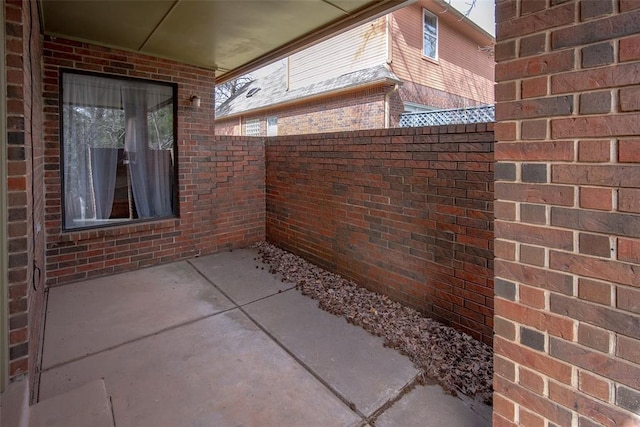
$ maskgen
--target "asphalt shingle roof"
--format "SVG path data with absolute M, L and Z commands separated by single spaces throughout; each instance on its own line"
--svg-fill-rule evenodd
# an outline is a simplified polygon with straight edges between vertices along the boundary
M 216 119 L 222 118 L 263 108 L 331 92 L 380 82 L 401 83 L 400 79 L 384 65 L 377 66 L 332 78 L 300 88 L 286 91 L 286 66 L 283 65 L 270 74 L 261 77 L 246 85 L 219 107 L 216 111 Z M 247 93 L 256 88 L 260 89 L 248 97 Z

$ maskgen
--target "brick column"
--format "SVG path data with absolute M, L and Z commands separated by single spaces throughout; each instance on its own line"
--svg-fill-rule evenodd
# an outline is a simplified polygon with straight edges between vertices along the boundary
M 494 425 L 569 426 L 640 426 L 640 192 L 640 34 L 640 0 L 497 0 L 496 91 L 496 123 L 495 290 L 495 332 Z
M 5 10 L 4 26 L 5 36 L 6 89 L 6 123 L 7 157 L 6 167 L 7 182 L 1 184 L 6 186 L 8 215 L 7 233 L 8 247 L 1 249 L 8 251 L 9 376 L 12 380 L 28 372 L 32 381 L 35 377 L 36 360 L 40 336 L 44 291 L 44 231 L 44 143 L 42 135 L 42 75 L 41 68 L 42 46 L 36 2 L 24 1 L 3 2 Z

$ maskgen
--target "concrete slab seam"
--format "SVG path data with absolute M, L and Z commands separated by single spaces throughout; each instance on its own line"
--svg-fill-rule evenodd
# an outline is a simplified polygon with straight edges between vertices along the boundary
M 470 397 L 459 391 L 457 391 L 459 395 L 457 397 L 461 400 L 462 404 L 470 410 L 481 418 L 484 419 L 490 423 L 492 422 L 492 411 L 488 414 L 478 410 L 483 406 L 476 404 L 474 406 L 475 401 Z
M 238 309 L 244 314 L 261 330 L 306 370 L 312 375 L 329 390 L 351 410 L 363 419 L 366 419 L 366 415 L 359 410 L 356 405 L 344 396 L 333 387 L 309 366 L 301 359 L 291 351 L 272 334 L 241 307 Z
M 41 380 L 42 368 L 44 349 L 45 333 L 46 333 L 48 300 L 49 298 L 49 287 L 47 286 L 44 290 L 43 304 L 42 311 L 43 309 L 41 324 L 41 333 L 38 353 L 36 367 L 37 365 L 36 377 L 34 383 L 34 389 L 32 395 L 32 403 L 35 404 L 40 401 L 40 384 Z
M 285 289 L 279 290 L 275 293 L 258 298 L 247 302 L 242 304 L 238 304 L 232 297 L 225 292 L 210 279 L 206 275 L 203 271 L 202 271 L 194 264 L 190 260 L 186 260 L 187 264 L 188 264 L 202 277 L 209 283 L 215 287 L 220 293 L 234 304 L 238 308 L 239 308 L 261 301 L 269 298 L 295 289 L 297 285 L 291 284 Z
M 237 305 L 236 306 L 237 308 L 241 308 L 255 303 L 264 300 L 268 299 L 277 295 L 284 294 L 282 293 L 288 292 L 295 289 L 294 285 L 292 287 L 282 290 L 281 290 L 276 293 L 262 297 L 256 299 L 245 303 L 240 305 L 236 304 L 232 299 L 232 302 Z M 227 298 L 231 300 L 230 296 L 225 295 Z M 215 287 L 221 292 L 222 292 L 219 288 Z
M 40 374 L 44 373 L 49 371 L 78 361 L 98 354 L 119 348 L 132 343 L 136 342 L 182 327 L 187 326 L 200 321 L 232 311 L 237 309 L 239 307 L 235 306 L 230 308 L 222 310 L 180 323 L 176 324 L 142 336 L 96 351 L 61 362 L 50 366 L 45 369 L 41 370 Z
M 365 421 L 371 425 L 375 425 L 376 419 L 380 416 L 406 395 L 419 385 L 424 385 L 426 376 L 424 371 L 420 370 L 411 380 L 400 389 L 396 395 L 390 398 L 368 417 Z
M 109 407 L 111 415 L 112 425 L 114 427 L 116 427 L 116 421 L 113 403 L 111 395 L 108 396 L 109 403 Z
M 359 410 L 354 403 L 349 400 L 333 387 L 301 359 L 291 351 L 262 325 L 251 316 L 243 307 L 238 305 L 235 301 L 206 276 L 195 266 L 189 263 L 199 274 L 227 298 L 253 323 L 308 372 L 351 410 L 364 420 L 366 420 L 366 415 Z M 274 294 L 269 296 L 261 298 L 248 304 L 254 303 L 258 301 L 266 299 L 279 294 Z M 290 291 L 293 287 L 292 287 L 282 292 Z

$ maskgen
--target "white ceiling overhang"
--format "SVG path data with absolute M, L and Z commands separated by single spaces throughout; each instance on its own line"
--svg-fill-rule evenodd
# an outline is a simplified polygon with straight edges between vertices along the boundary
M 124 1 L 119 0 L 39 0 L 43 31 L 49 35 L 137 52 L 215 70 L 217 82 L 224 82 L 361 23 L 410 3 L 415 0 L 149 0 Z

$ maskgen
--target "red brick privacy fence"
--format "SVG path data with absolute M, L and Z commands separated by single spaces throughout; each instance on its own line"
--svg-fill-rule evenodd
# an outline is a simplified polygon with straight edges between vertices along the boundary
M 268 138 L 266 142 L 267 239 L 324 267 L 350 278 L 359 283 L 419 309 L 488 343 L 492 341 L 493 321 L 493 124 L 474 124 L 443 127 L 398 129 Z

